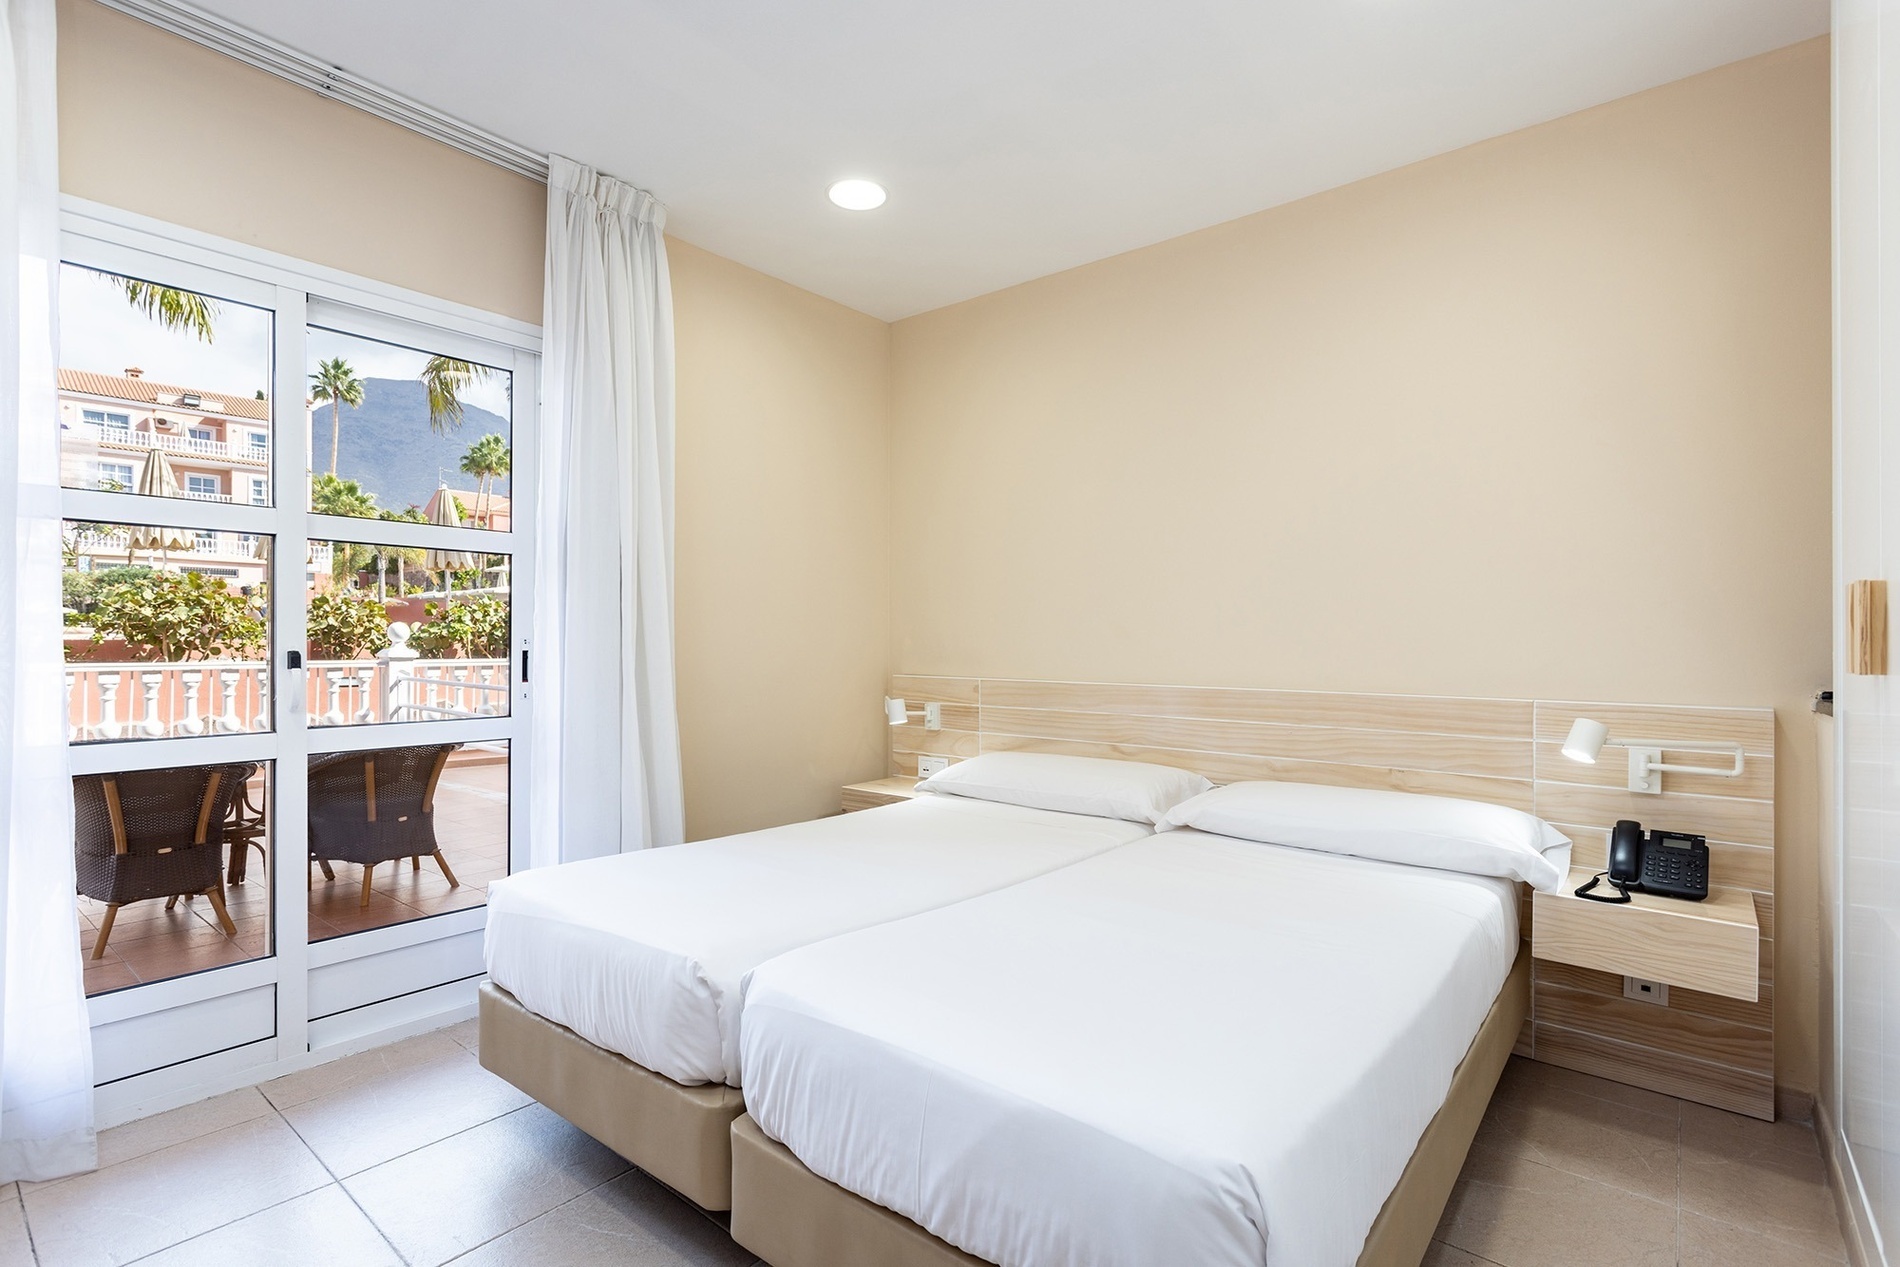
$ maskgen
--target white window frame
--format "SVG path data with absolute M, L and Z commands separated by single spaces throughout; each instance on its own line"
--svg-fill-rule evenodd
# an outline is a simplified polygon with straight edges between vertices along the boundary
M 93 462 L 92 478 L 95 486 L 108 479 L 119 484 L 127 491 L 135 487 L 136 472 L 132 464 L 102 460 Z M 125 471 L 125 476 L 122 480 L 115 474 L 108 474 L 106 468 L 111 468 L 115 471 Z
M 249 504 L 254 506 L 265 507 L 271 504 L 269 480 L 267 476 L 250 476 L 249 481 Z
M 131 428 L 131 420 L 129 414 L 101 409 L 82 408 L 82 420 L 99 426 L 103 429 L 129 432 Z M 97 419 L 91 416 L 97 414 Z
M 186 492 L 203 495 L 218 496 L 223 495 L 222 481 L 219 476 L 199 473 L 187 473 L 186 478 Z M 195 482 L 208 482 L 213 486 L 207 489 L 197 487 Z
M 509 532 L 309 515 L 298 491 L 306 486 L 305 444 L 269 444 L 272 505 L 175 499 L 64 489 L 62 513 L 77 520 L 160 524 L 273 537 L 271 585 L 279 595 L 305 592 L 304 538 L 510 554 L 511 558 L 511 716 L 307 729 L 301 672 L 294 688 L 275 691 L 274 732 L 77 745 L 71 750 L 77 774 L 258 758 L 274 762 L 275 920 L 272 956 L 89 999 L 96 1045 L 108 1034 L 160 1042 L 187 1029 L 270 1014 L 273 1033 L 104 1085 L 95 1094 L 101 1126 L 264 1080 L 474 1013 L 485 905 L 309 945 L 302 850 L 307 795 L 300 769 L 306 752 L 358 751 L 417 743 L 492 740 L 504 731 L 509 745 L 511 870 L 527 866 L 527 780 L 531 693 L 519 670 L 528 650 L 534 585 L 533 518 L 516 513 Z M 276 359 L 271 395 L 299 412 L 275 411 L 271 431 L 299 435 L 307 376 L 300 352 L 310 312 L 349 332 L 415 347 L 424 329 L 429 350 L 508 368 L 513 376 L 512 485 L 518 506 L 535 485 L 533 432 L 538 414 L 540 329 L 530 324 L 78 198 L 62 197 L 63 259 L 140 278 L 161 271 L 165 282 L 274 310 Z M 305 650 L 302 603 L 278 603 L 271 642 L 273 677 L 283 676 L 286 650 Z M 350 1002 L 353 990 L 373 1001 L 311 1019 L 313 979 L 326 999 Z M 427 974 L 462 971 L 472 971 L 443 981 Z

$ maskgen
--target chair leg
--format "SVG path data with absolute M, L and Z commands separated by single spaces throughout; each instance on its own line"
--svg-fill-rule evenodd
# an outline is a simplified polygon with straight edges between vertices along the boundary
M 168 912 L 176 907 L 178 900 L 178 895 L 172 895 L 168 897 L 165 908 Z
M 336 877 L 333 869 L 330 863 L 325 859 L 318 859 L 318 865 L 326 880 L 333 881 Z
M 107 906 L 104 917 L 99 928 L 94 947 L 90 957 L 94 960 L 102 959 L 120 905 L 115 903 Z
M 459 883 L 439 847 L 433 852 L 433 857 L 443 874 L 450 884 L 452 888 L 459 887 Z
M 412 865 L 412 872 L 419 872 L 420 868 L 420 855 L 416 855 L 411 857 Z
M 364 865 L 362 871 L 362 887 L 359 907 L 367 907 L 370 900 L 373 875 L 373 865 Z
M 215 885 L 204 893 L 210 900 L 219 923 L 227 937 L 235 938 L 237 931 L 228 911 L 219 886 Z

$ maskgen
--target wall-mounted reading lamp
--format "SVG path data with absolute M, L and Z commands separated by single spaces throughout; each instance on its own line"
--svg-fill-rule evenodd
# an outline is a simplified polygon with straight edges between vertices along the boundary
M 1585 764 L 1595 764 L 1602 748 L 1607 745 L 1626 748 L 1629 755 L 1628 789 L 1637 792 L 1661 794 L 1661 773 L 1670 772 L 1734 778 L 1743 772 L 1744 756 L 1742 745 L 1648 740 L 1629 740 L 1610 737 L 1605 724 L 1579 717 L 1574 723 L 1561 749 L 1565 758 Z M 1664 763 L 1661 757 L 1666 746 L 1668 750 L 1733 755 L 1733 768 L 1687 766 Z
M 911 710 L 904 699 L 886 697 L 883 703 L 888 723 L 893 726 L 906 725 L 910 718 L 921 716 L 924 720 L 924 728 L 928 731 L 942 730 L 941 702 L 927 702 L 921 710 Z

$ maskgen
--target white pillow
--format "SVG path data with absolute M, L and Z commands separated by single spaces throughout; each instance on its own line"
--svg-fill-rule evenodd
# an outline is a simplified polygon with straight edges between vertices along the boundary
M 1177 805 L 1167 816 L 1168 825 L 1193 827 L 1210 833 L 1294 847 L 1524 881 L 1544 892 L 1561 890 L 1568 872 L 1570 839 L 1542 820 L 1515 809 L 1467 800 L 1392 791 L 1274 782 L 1246 782 L 1224 786 Z
M 1147 763 L 1030 752 L 998 752 L 955 763 L 919 783 L 921 790 L 1044 809 L 1160 824 L 1172 807 L 1213 787 L 1207 779 L 1188 771 Z

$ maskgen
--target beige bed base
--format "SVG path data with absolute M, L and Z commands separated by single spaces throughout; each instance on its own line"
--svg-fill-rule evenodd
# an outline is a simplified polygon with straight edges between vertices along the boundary
M 727 1210 L 731 1204 L 731 1126 L 744 1110 L 741 1091 L 725 1085 L 685 1086 L 636 1064 L 527 1009 L 508 992 L 489 981 L 479 991 L 479 1058 L 482 1065 L 527 1093 L 624 1158 L 707 1210 Z
M 988 1267 L 982 1260 L 960 1251 L 908 1219 L 814 1175 L 785 1147 L 766 1137 L 748 1114 L 731 1125 L 731 1233 L 740 1245 L 774 1267 Z M 1426 1252 L 1492 1094 L 1530 1011 L 1531 955 L 1525 946 L 1454 1077 L 1446 1099 L 1427 1127 L 1399 1181 L 1372 1225 L 1357 1267 L 1417 1267 Z

